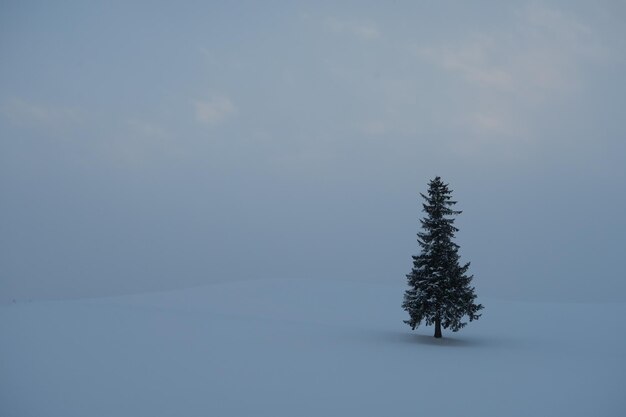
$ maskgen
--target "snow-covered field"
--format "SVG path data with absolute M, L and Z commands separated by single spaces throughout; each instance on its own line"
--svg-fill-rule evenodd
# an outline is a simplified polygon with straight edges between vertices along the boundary
M 626 416 L 626 304 L 529 303 L 478 298 L 485 306 L 484 316 L 458 333 L 444 332 L 444 340 L 432 339 L 432 328 L 420 327 L 415 333 L 402 323 L 406 313 L 400 309 L 404 284 L 383 285 L 344 281 L 265 280 L 219 284 L 172 292 L 83 300 L 21 303 L 0 306 L 0 415 L 4 417 L 179 416 L 525 416 Z

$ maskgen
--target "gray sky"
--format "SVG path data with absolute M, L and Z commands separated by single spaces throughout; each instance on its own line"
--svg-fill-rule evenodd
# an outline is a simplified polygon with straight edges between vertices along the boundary
M 451 184 L 463 213 L 458 221 L 462 260 L 471 261 L 479 296 L 548 300 L 626 300 L 626 282 L 622 261 L 626 246 L 626 3 L 618 0 L 586 2 L 341 2 L 105 2 L 55 2 L 3 1 L 0 7 L 0 300 L 88 296 L 182 287 L 219 281 L 275 277 L 403 282 L 418 248 L 415 240 L 422 208 L 417 195 L 436 174 Z

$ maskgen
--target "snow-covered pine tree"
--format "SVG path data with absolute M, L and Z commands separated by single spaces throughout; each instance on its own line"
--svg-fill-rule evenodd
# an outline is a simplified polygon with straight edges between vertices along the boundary
M 451 200 L 451 191 L 439 176 L 429 182 L 428 196 L 419 193 L 426 200 L 422 207 L 426 215 L 421 221 L 422 229 L 417 235 L 421 253 L 413 258 L 413 269 L 407 276 L 409 288 L 404 295 L 403 309 L 409 313 L 410 319 L 404 321 L 414 329 L 423 322 L 427 325 L 435 324 L 435 338 L 442 338 L 441 327 L 456 332 L 468 323 L 462 321 L 464 316 L 468 316 L 470 322 L 482 316 L 478 312 L 484 307 L 474 302 L 476 297 L 471 282 L 473 276 L 466 274 L 470 264 L 460 265 L 458 250 L 459 246 L 452 241 L 458 229 L 454 225 L 454 216 L 462 212 L 451 209 L 457 202 Z

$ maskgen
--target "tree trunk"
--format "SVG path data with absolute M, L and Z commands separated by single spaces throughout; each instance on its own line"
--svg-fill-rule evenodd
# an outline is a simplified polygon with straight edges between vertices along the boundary
M 435 321 L 435 332 L 434 337 L 437 338 L 442 338 L 441 324 L 441 320 L 438 318 L 436 318 Z

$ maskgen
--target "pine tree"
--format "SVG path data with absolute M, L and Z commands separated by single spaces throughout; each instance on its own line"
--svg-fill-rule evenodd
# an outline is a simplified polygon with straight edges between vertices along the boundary
M 473 276 L 467 274 L 470 263 L 461 266 L 459 262 L 458 245 L 452 241 L 458 229 L 454 226 L 454 216 L 462 212 L 451 209 L 457 202 L 451 200 L 451 191 L 439 176 L 429 182 L 428 196 L 419 193 L 424 199 L 423 210 L 427 215 L 421 220 L 422 230 L 417 235 L 421 253 L 413 257 L 413 267 L 411 273 L 407 275 L 409 289 L 405 291 L 402 307 L 409 313 L 410 319 L 405 321 L 413 330 L 423 322 L 427 325 L 435 324 L 435 338 L 442 338 L 441 327 L 456 332 L 468 323 L 462 321 L 464 316 L 468 316 L 470 322 L 482 316 L 477 312 L 484 308 L 481 304 L 475 304 L 474 287 L 470 286 Z

